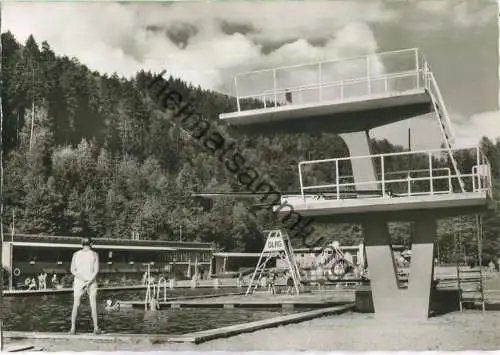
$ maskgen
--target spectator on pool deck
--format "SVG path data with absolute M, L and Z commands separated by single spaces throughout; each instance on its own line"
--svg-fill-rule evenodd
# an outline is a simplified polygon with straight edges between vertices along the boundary
M 38 289 L 41 290 L 42 290 L 43 280 L 43 275 L 41 272 L 40 275 L 39 273 L 37 277 L 38 279 Z
M 271 276 L 271 281 L 270 285 L 272 294 L 277 294 L 276 287 L 277 274 L 274 270 Z
M 488 265 L 490 273 L 491 272 L 492 272 L 496 270 L 495 264 L 493 260 L 491 260 Z
M 261 277 L 260 282 L 260 287 L 265 288 L 267 288 L 268 284 L 268 277 L 264 275 L 264 276 Z
M 272 272 L 270 272 L 268 277 L 266 279 L 266 287 L 268 292 L 270 293 L 274 293 L 273 290 L 273 277 L 274 277 Z
M 71 264 L 71 272 L 74 277 L 73 287 L 74 291 L 74 301 L 71 318 L 71 325 L 70 334 L 76 334 L 76 320 L 78 313 L 78 309 L 84 292 L 88 293 L 94 329 L 94 334 L 102 333 L 98 327 L 97 308 L 96 300 L 97 296 L 97 285 L 96 278 L 99 271 L 99 261 L 98 254 L 92 250 L 92 242 L 90 238 L 82 238 L 82 249 L 74 253 Z
M 285 98 L 287 103 L 290 104 L 292 103 L 292 94 L 290 90 L 288 88 L 285 93 Z
M 294 292 L 294 288 L 295 286 L 294 281 L 291 275 L 287 273 L 287 290 L 287 294 L 293 294 Z
M 316 269 L 316 282 L 318 286 L 318 290 L 323 290 L 326 279 L 325 276 L 325 272 L 319 263 Z
M 32 277 L 31 282 L 29 285 L 28 290 L 32 290 L 37 288 L 37 284 L 35 278 L 33 278 Z
M 47 274 L 48 273 L 44 272 L 40 275 L 39 288 L 39 289 L 44 290 L 46 290 L 46 282 Z
M 239 287 L 239 288 L 243 286 L 242 281 L 243 279 L 241 271 L 238 275 L 237 283 L 237 287 Z
M 54 273 L 52 277 L 51 282 L 53 288 L 57 288 L 58 282 L 57 274 Z

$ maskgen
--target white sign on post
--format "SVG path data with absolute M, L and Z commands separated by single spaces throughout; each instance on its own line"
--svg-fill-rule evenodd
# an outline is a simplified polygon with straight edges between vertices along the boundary
M 276 267 L 278 267 L 278 261 L 284 262 L 283 268 L 288 269 L 292 276 L 297 294 L 300 292 L 299 286 L 300 280 L 300 276 L 291 245 L 287 235 L 283 235 L 280 230 L 272 230 L 268 232 L 268 236 L 262 252 L 246 292 L 247 295 L 256 290 L 263 275 L 268 275 L 271 266 L 267 263 L 273 258 L 277 258 L 276 263 Z
M 278 252 L 284 250 L 285 244 L 284 246 L 284 241 L 282 236 L 272 236 L 267 239 L 263 252 Z

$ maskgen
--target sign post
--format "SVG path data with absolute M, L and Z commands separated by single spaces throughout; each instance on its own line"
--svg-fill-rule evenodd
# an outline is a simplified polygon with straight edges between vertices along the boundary
M 280 230 L 272 230 L 268 232 L 267 239 L 247 289 L 246 294 L 247 295 L 253 292 L 258 286 L 262 277 L 268 274 L 270 269 L 268 263 L 272 260 L 281 259 L 287 267 L 294 282 L 294 285 L 297 295 L 300 291 L 299 287 L 300 283 L 300 275 L 297 263 L 293 251 L 289 237 Z

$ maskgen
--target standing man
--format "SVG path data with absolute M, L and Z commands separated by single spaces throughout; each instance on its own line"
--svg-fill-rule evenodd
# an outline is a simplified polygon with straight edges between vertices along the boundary
M 88 294 L 94 328 L 94 334 L 100 334 L 101 332 L 98 326 L 97 311 L 97 285 L 96 278 L 99 271 L 99 261 L 98 254 L 92 250 L 92 240 L 87 237 L 82 239 L 82 249 L 74 253 L 73 256 L 71 266 L 71 272 L 74 277 L 73 287 L 74 289 L 74 301 L 71 318 L 71 325 L 70 334 L 76 334 L 76 319 L 78 314 L 78 310 L 84 291 Z

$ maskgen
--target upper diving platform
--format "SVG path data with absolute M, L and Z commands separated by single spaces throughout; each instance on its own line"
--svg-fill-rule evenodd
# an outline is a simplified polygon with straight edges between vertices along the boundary
M 429 213 L 441 217 L 481 212 L 491 207 L 492 195 L 491 165 L 479 147 L 449 150 L 445 149 L 405 152 L 304 161 L 298 164 L 300 187 L 300 195 L 281 196 L 281 206 L 276 206 L 273 210 L 283 217 L 294 211 L 304 217 L 313 217 L 317 220 L 338 221 L 352 221 L 367 215 L 373 216 L 379 214 L 380 218 L 389 218 L 393 220 L 411 220 L 419 213 Z M 372 160 L 376 174 L 375 181 L 362 180 L 355 181 L 351 169 L 352 160 Z M 457 162 L 458 166 L 456 171 L 451 164 L 450 153 L 460 157 Z M 389 167 L 400 167 L 391 171 Z
M 365 56 L 292 66 L 281 67 L 238 74 L 234 77 L 237 103 L 237 112 L 223 113 L 219 116 L 222 121 L 245 130 L 261 132 L 265 130 L 288 132 L 300 132 L 316 130 L 340 133 L 366 130 L 427 113 L 432 111 L 431 98 L 428 94 L 430 68 L 417 48 L 378 53 Z M 287 121 L 285 126 L 282 121 Z

